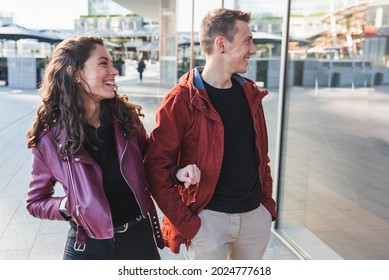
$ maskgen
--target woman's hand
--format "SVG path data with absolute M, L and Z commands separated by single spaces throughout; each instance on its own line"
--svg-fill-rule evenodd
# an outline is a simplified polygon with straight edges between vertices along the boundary
M 190 164 L 185 167 L 180 169 L 177 171 L 176 176 L 179 181 L 184 182 L 184 185 L 187 189 L 190 185 L 194 185 L 198 183 L 199 183 L 201 177 L 201 173 L 200 169 L 195 165 L 197 164 Z

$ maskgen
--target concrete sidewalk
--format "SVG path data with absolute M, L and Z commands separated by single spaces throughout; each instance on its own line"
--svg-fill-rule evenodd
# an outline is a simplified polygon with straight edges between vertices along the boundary
M 26 131 L 31 125 L 36 113 L 37 106 L 40 100 L 35 90 L 25 90 L 11 89 L 7 87 L 0 87 L 0 175 L 1 179 L 0 184 L 0 260 L 55 260 L 62 259 L 63 251 L 69 226 L 66 222 L 54 221 L 44 221 L 34 218 L 27 212 L 25 201 L 30 176 L 31 162 L 31 152 L 26 147 Z M 164 94 L 169 90 L 168 86 L 159 84 L 158 65 L 148 65 L 142 83 L 138 81 L 138 76 L 135 68 L 129 65 L 126 70 L 127 76 L 118 77 L 117 81 L 120 91 L 129 95 L 132 101 L 141 105 L 146 116 L 144 123 L 149 133 L 155 123 L 154 119 L 155 111 Z M 282 242 L 276 235 L 272 234 L 271 240 L 265 258 L 275 260 L 298 259 L 297 255 Z M 187 251 L 183 247 L 180 254 L 173 254 L 167 249 L 161 250 L 161 257 L 166 260 L 175 259 L 188 259 Z M 61 186 L 57 186 L 57 192 L 61 193 Z

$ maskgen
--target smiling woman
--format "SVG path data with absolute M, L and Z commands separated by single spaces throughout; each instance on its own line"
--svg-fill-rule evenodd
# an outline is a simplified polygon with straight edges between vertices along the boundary
M 27 209 L 33 216 L 42 219 L 70 221 L 70 228 L 64 254 L 64 259 L 160 259 L 157 247 L 163 248 L 156 209 L 149 193 L 142 161 L 148 145 L 148 136 L 140 119 L 143 115 L 140 106 L 129 102 L 127 97 L 118 93 L 115 81 L 118 71 L 114 66 L 110 55 L 101 37 L 82 36 L 66 39 L 58 45 L 46 67 L 39 91 L 44 100 L 38 109 L 36 120 L 28 132 L 28 147 L 32 149 L 33 159 L 31 178 L 27 199 Z M 54 187 L 58 184 L 63 186 L 65 196 L 54 196 Z

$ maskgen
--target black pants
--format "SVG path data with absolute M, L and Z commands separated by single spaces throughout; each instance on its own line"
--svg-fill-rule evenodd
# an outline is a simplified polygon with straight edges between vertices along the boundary
M 160 260 L 160 256 L 155 243 L 149 219 L 144 219 L 138 221 L 129 227 L 125 233 L 116 233 L 113 239 L 104 239 L 100 240 L 90 238 L 86 235 L 86 246 L 84 251 L 78 251 L 74 250 L 74 246 L 76 239 L 76 228 L 72 223 L 69 231 L 63 259 L 66 260 Z

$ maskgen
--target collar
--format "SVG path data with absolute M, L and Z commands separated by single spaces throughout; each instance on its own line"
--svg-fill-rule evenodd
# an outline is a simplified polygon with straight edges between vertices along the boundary
M 205 90 L 205 87 L 203 81 L 201 77 L 201 72 L 203 71 L 204 67 L 205 66 L 198 66 L 194 68 L 193 73 L 193 83 L 196 88 L 201 90 Z M 236 81 L 243 87 L 248 81 L 240 75 L 236 73 L 234 74 L 233 74 L 232 78 Z

